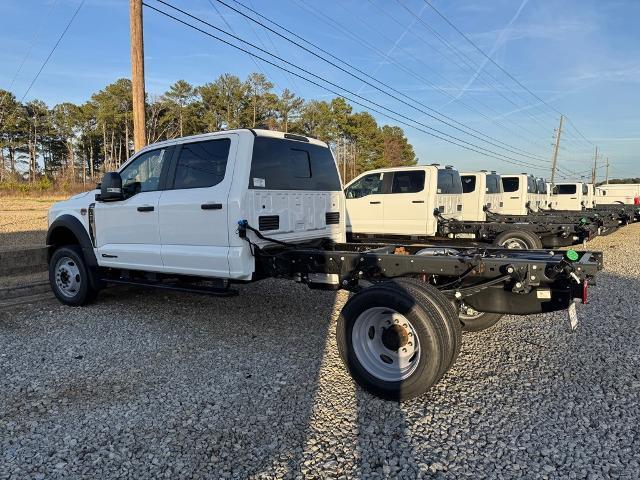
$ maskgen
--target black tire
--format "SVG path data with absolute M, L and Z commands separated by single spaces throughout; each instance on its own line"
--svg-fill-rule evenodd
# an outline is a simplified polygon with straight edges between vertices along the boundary
M 80 306 L 88 304 L 96 298 L 98 291 L 91 286 L 91 281 L 89 277 L 89 273 L 80 247 L 76 245 L 69 245 L 57 248 L 51 256 L 49 263 L 49 277 L 50 285 L 55 296 L 61 303 L 71 306 Z M 67 285 L 71 284 L 69 288 L 64 289 L 65 281 Z M 70 279 L 70 274 L 74 274 L 74 279 Z M 65 261 L 67 258 L 66 265 L 62 265 Z
M 460 323 L 464 332 L 479 332 L 488 329 L 497 323 L 504 315 L 500 314 L 483 312 L 475 312 L 478 314 L 468 314 L 464 313 L 460 309 L 459 316 Z
M 462 332 L 461 323 L 456 320 L 457 315 L 456 310 L 451 302 L 433 286 L 422 281 L 416 278 L 406 277 L 400 277 L 384 283 L 381 285 L 390 285 L 405 289 L 415 296 L 421 296 L 425 302 L 431 301 L 436 303 L 438 307 L 443 313 L 443 315 L 448 321 L 444 322 L 447 346 L 450 353 L 450 357 L 443 370 L 440 375 L 441 376 L 453 366 L 460 352 L 462 340 Z
M 524 230 L 513 230 L 509 231 L 505 231 L 498 235 L 494 241 L 494 245 L 507 248 L 532 249 L 542 249 L 543 245 L 541 239 L 534 233 Z M 519 245 L 521 246 L 506 247 L 509 243 L 513 245 Z
M 440 303 L 427 295 L 414 295 L 405 289 L 382 284 L 370 287 L 352 296 L 343 308 L 337 323 L 337 343 L 340 356 L 354 379 L 362 388 L 375 395 L 386 399 L 405 400 L 421 395 L 437 382 L 449 363 L 452 354 L 449 350 L 445 324 L 451 320 L 446 318 L 450 311 L 441 307 Z M 413 337 L 419 347 L 419 354 L 411 358 L 408 362 L 414 362 L 406 376 L 398 380 L 382 378 L 374 372 L 375 368 L 365 360 L 361 361 L 354 346 L 354 336 L 357 342 L 358 337 L 354 327 L 359 326 L 368 313 L 376 310 L 383 311 L 382 315 L 391 313 L 402 315 L 415 333 Z M 368 336 L 372 343 L 381 336 L 383 344 L 386 330 L 383 326 L 380 332 L 368 330 Z M 383 356 L 390 360 L 389 356 L 381 355 L 376 364 L 383 367 Z

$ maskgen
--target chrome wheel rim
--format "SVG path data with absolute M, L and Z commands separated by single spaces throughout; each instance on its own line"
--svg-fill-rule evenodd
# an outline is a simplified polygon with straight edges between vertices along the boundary
M 69 257 L 62 257 L 56 262 L 55 271 L 55 281 L 58 291 L 67 298 L 71 298 L 78 294 L 81 287 L 82 281 L 79 268 L 75 260 Z
M 355 355 L 360 363 L 368 373 L 381 380 L 392 382 L 405 380 L 415 371 L 419 363 L 421 353 L 419 342 L 415 328 L 405 316 L 391 309 L 383 307 L 373 307 L 362 312 L 355 321 L 352 333 L 352 343 Z
M 516 238 L 512 238 L 504 241 L 501 245 L 502 246 L 508 249 L 520 249 L 525 250 L 529 248 L 524 240 Z

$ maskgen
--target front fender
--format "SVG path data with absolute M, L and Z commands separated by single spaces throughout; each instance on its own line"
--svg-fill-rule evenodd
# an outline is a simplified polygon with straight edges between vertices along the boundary
M 80 220 L 71 214 L 64 214 L 55 219 L 48 229 L 46 240 L 47 246 L 47 256 L 49 261 L 54 250 L 59 246 L 77 243 L 81 247 L 86 264 L 91 274 L 90 279 L 94 288 L 100 288 L 98 272 L 98 264 L 93 245 L 91 241 L 89 233 L 86 228 Z

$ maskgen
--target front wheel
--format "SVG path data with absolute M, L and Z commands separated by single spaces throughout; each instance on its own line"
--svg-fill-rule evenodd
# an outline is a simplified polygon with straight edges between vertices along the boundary
M 337 324 L 337 342 L 340 355 L 355 381 L 362 387 L 371 393 L 386 399 L 405 400 L 421 395 L 439 380 L 444 370 L 448 368 L 452 353 L 445 334 L 447 322 L 452 320 L 446 317 L 446 309 L 440 308 L 440 304 L 422 295 L 414 296 L 410 292 L 382 285 L 377 285 L 366 289 L 353 296 L 343 308 Z
M 88 270 L 81 249 L 75 245 L 70 245 L 59 248 L 53 253 L 49 262 L 49 279 L 51 287 L 55 296 L 64 304 L 72 306 L 79 306 L 87 304 L 96 298 L 97 292 L 91 285 Z
M 459 319 L 462 326 L 462 330 L 468 332 L 477 332 L 485 330 L 493 326 L 502 318 L 502 314 L 479 312 L 463 303 L 461 303 L 459 310 Z

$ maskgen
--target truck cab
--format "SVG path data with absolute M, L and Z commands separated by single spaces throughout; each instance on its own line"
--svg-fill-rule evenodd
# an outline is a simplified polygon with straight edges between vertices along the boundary
M 436 165 L 424 166 L 387 168 L 368 171 L 355 178 L 345 187 L 347 234 L 422 236 L 435 236 L 438 229 L 438 220 L 435 211 L 444 218 L 461 219 L 463 213 L 462 198 L 462 184 L 458 171 L 450 167 L 440 167 Z
M 481 171 L 479 172 L 463 172 L 460 174 L 463 188 L 462 201 L 463 206 L 461 219 L 464 221 L 486 221 L 487 217 L 487 211 L 498 214 L 502 213 L 503 203 L 502 193 L 503 195 L 502 183 L 499 175 L 494 172 Z
M 539 206 L 540 200 L 538 193 L 537 180 L 533 175 L 523 174 L 501 175 L 503 190 L 503 214 L 508 215 L 527 215 L 530 211 L 537 211 Z
M 548 184 L 544 178 L 536 178 L 537 190 L 537 196 L 538 210 L 545 210 L 549 209 L 549 202 L 550 196 L 548 186 Z
M 581 182 L 576 182 L 568 183 L 556 183 L 553 188 L 551 193 L 550 200 L 551 208 L 555 210 L 565 210 L 576 211 L 593 208 L 594 204 L 593 190 L 592 186 Z
M 615 204 L 636 205 L 640 205 L 640 184 L 605 184 L 595 188 L 595 195 L 594 200 L 597 205 L 611 205 Z
M 320 238 L 344 241 L 344 203 L 341 182 L 332 153 L 324 142 L 301 136 L 264 130 L 246 130 L 211 133 L 167 141 L 148 146 L 135 154 L 116 172 L 106 175 L 99 189 L 81 194 L 53 205 L 49 212 L 48 244 L 55 247 L 74 235 L 93 267 L 198 276 L 236 280 L 251 280 L 255 272 L 254 258 L 249 244 L 236 234 L 239 219 L 245 219 L 259 231 L 281 241 L 304 242 Z

